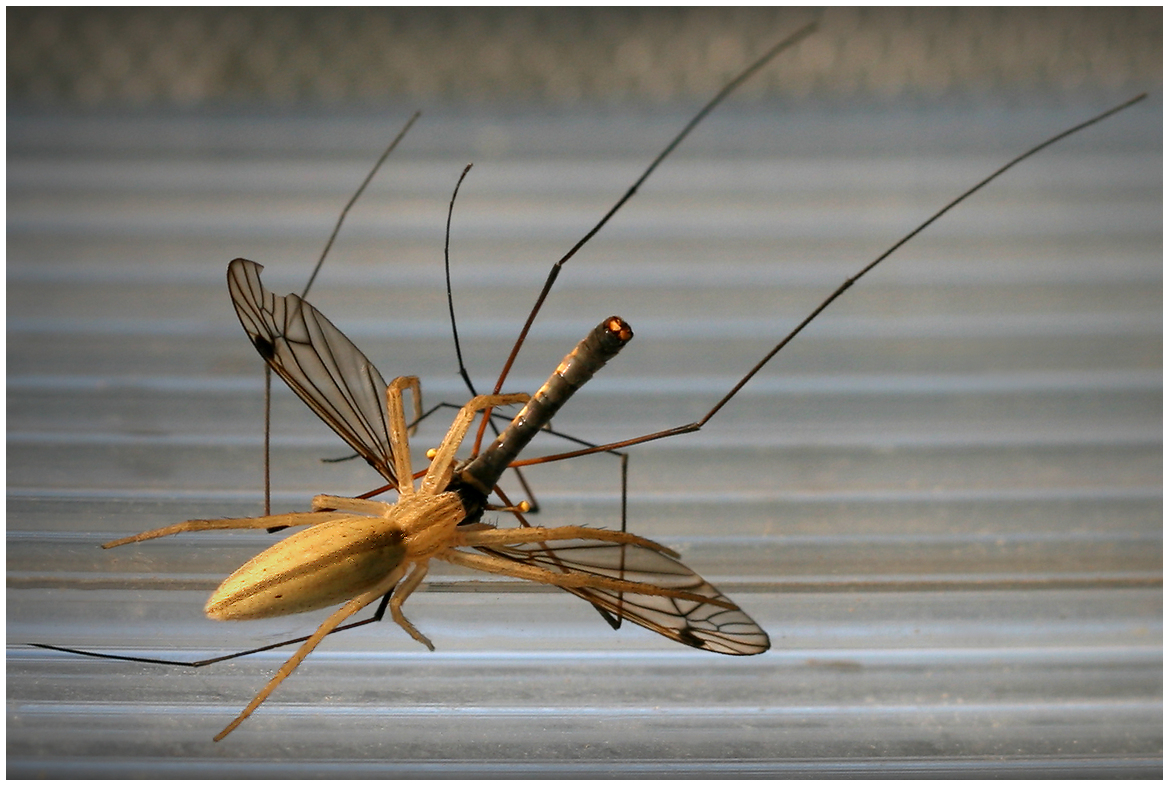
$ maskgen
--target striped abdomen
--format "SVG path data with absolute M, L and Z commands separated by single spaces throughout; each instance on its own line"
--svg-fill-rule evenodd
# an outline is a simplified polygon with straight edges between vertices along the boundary
M 538 431 L 549 422 L 573 393 L 583 385 L 627 344 L 634 336 L 631 328 L 621 317 L 613 316 L 603 321 L 565 357 L 556 370 L 494 442 L 459 472 L 461 478 L 486 494 L 490 492 L 508 466 L 528 444 Z

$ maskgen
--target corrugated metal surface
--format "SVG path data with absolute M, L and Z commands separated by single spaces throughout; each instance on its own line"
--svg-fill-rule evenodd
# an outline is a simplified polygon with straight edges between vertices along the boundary
M 200 618 L 205 593 L 270 539 L 262 534 L 202 534 L 103 553 L 102 540 L 183 519 L 259 512 L 261 373 L 225 295 L 225 262 L 241 254 L 264 264 L 273 291 L 298 290 L 346 196 L 406 115 L 11 115 L 8 128 L 8 754 L 10 775 L 926 774 L 1157 774 L 1161 755 L 1161 106 L 1143 105 L 1027 163 L 876 270 L 789 348 L 701 433 L 632 451 L 631 529 L 671 545 L 771 631 L 773 651 L 743 660 L 694 652 L 636 628 L 613 634 L 587 605 L 565 594 L 496 582 L 487 587 L 440 565 L 406 612 L 439 646 L 431 655 L 389 623 L 330 640 L 227 742 L 209 742 L 284 658 L 276 653 L 195 671 L 76 658 L 22 647 L 31 640 L 101 650 L 199 657 L 311 632 L 312 618 L 226 625 Z M 844 278 L 942 203 L 1033 142 L 1108 105 L 1095 99 L 1041 107 L 835 108 L 732 106 L 706 124 L 563 274 L 509 387 L 531 390 L 595 322 L 618 312 L 638 331 L 636 341 L 566 408 L 556 427 L 598 441 L 689 422 Z M 427 114 L 353 215 L 312 298 L 389 375 L 420 374 L 429 400 L 461 400 L 442 299 L 441 242 L 447 199 L 464 161 L 477 161 L 457 205 L 452 246 L 460 323 L 473 376 L 486 386 L 550 264 L 588 228 L 686 118 L 686 112 L 448 110 Z M 297 510 L 316 492 L 357 493 L 376 481 L 363 465 L 318 463 L 344 448 L 290 393 L 276 398 L 276 505 Z M 594 457 L 532 472 L 547 524 L 614 524 L 618 491 L 616 462 Z M 415 444 L 434 444 L 444 429 L 436 422 Z

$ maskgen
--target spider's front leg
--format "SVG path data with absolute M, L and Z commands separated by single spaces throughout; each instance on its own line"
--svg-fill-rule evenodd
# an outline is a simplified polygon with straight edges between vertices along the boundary
M 397 479 L 399 496 L 404 497 L 414 494 L 412 465 L 409 450 L 409 432 L 404 411 L 403 390 L 411 390 L 415 413 L 415 423 L 421 417 L 421 391 L 419 378 L 415 376 L 400 376 L 393 379 L 386 388 L 388 423 L 388 435 L 390 443 L 394 470 Z
M 456 453 L 476 415 L 483 410 L 512 404 L 529 402 L 530 396 L 525 393 L 490 395 L 476 396 L 460 409 L 442 442 L 435 451 L 429 468 L 420 488 L 421 494 L 433 494 L 441 492 L 449 485 L 452 476 Z
M 206 520 L 190 520 L 125 537 L 102 544 L 102 549 L 108 549 L 137 542 L 188 532 L 234 529 L 269 529 L 316 525 L 344 518 L 348 515 L 331 510 L 318 509 L 314 512 L 295 512 L 256 517 Z

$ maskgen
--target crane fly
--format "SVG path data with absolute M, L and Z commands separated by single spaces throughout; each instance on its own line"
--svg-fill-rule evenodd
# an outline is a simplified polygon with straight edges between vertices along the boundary
M 394 503 L 368 499 L 383 488 L 357 498 L 317 495 L 309 511 L 233 519 L 188 521 L 105 543 L 105 549 L 196 530 L 303 528 L 248 561 L 222 583 L 206 603 L 206 615 L 217 620 L 258 619 L 341 605 L 308 637 L 194 663 L 109 655 L 113 659 L 197 666 L 294 643 L 301 644 L 245 709 L 214 738 L 220 741 L 256 710 L 328 634 L 381 620 L 385 612 L 414 639 L 433 651 L 434 644 L 405 617 L 401 606 L 425 579 L 431 560 L 558 587 L 592 602 L 615 626 L 626 619 L 687 646 L 728 655 L 755 655 L 770 648 L 769 636 L 746 613 L 662 545 L 623 530 L 617 531 L 578 526 L 530 527 L 524 519 L 525 505 L 513 505 L 496 485 L 509 468 L 616 450 L 701 429 L 796 335 L 854 283 L 935 220 L 1014 165 L 1063 138 L 1144 98 L 1139 96 L 1059 134 L 1016 157 L 952 201 L 838 287 L 737 382 L 701 419 L 688 424 L 603 445 L 588 445 L 565 453 L 520 460 L 519 455 L 571 396 L 632 339 L 634 331 L 621 317 L 608 317 L 585 336 L 535 394 L 501 392 L 514 361 L 562 267 L 636 191 L 657 166 L 722 99 L 777 54 L 812 32 L 811 24 L 771 49 L 734 79 L 691 120 L 590 232 L 553 266 L 490 394 L 476 395 L 460 361 L 460 369 L 474 396 L 461 407 L 437 449 L 428 452 L 429 466 L 415 475 L 408 444 L 412 427 L 442 405 L 423 414 L 419 378 L 399 375 L 387 383 L 373 364 L 332 322 L 300 295 L 276 296 L 261 284 L 261 265 L 243 258 L 230 262 L 227 273 L 229 293 L 244 330 L 265 362 L 288 386 L 398 493 Z M 479 449 L 494 409 L 519 404 L 524 407 L 489 445 Z M 513 512 L 524 526 L 500 527 L 481 521 L 489 509 Z M 459 460 L 456 454 L 477 418 L 480 422 L 469 459 Z M 347 620 L 377 602 L 373 617 L 357 622 Z M 97 654 L 47 645 L 38 646 L 82 654 Z

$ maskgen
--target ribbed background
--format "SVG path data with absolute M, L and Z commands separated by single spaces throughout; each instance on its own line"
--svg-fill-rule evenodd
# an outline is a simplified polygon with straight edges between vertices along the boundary
M 405 610 L 439 648 L 428 654 L 390 623 L 330 640 L 229 740 L 209 742 L 283 660 L 275 654 L 194 671 L 92 660 L 26 649 L 25 641 L 176 657 L 221 653 L 312 631 L 316 615 L 233 626 L 202 619 L 202 602 L 219 580 L 271 540 L 262 533 L 201 534 L 103 553 L 102 540 L 186 519 L 259 512 L 261 365 L 233 317 L 222 276 L 233 256 L 261 261 L 271 290 L 299 290 L 343 203 L 413 108 L 427 111 L 352 215 L 311 298 L 389 375 L 420 374 L 428 401 L 463 401 L 445 318 L 440 257 L 448 196 L 466 160 L 476 161 L 455 211 L 451 259 L 464 348 L 475 381 L 487 387 L 550 265 L 589 228 L 724 77 L 809 16 L 789 11 L 137 11 L 21 9 L 8 11 L 8 768 L 10 776 L 933 775 L 1159 775 L 1161 762 L 1162 128 L 1161 95 L 1040 155 L 969 202 L 856 285 L 699 434 L 635 449 L 631 457 L 630 528 L 672 546 L 769 629 L 773 651 L 743 660 L 694 652 L 638 629 L 614 633 L 579 599 L 510 582 L 486 584 L 441 566 Z M 777 61 L 695 133 L 561 276 L 509 386 L 531 391 L 588 329 L 613 312 L 633 323 L 636 340 L 564 409 L 556 427 L 596 441 L 626 437 L 695 419 L 836 285 L 953 196 L 1028 146 L 1142 89 L 1160 89 L 1161 11 L 826 11 L 822 32 Z M 318 463 L 344 448 L 289 392 L 276 398 L 275 504 L 299 510 L 315 492 L 357 493 L 376 481 L 363 465 Z M 617 465 L 599 457 L 533 471 L 544 524 L 615 525 Z M 419 453 L 445 430 L 436 421 L 417 438 Z

